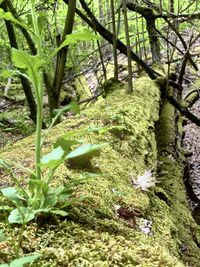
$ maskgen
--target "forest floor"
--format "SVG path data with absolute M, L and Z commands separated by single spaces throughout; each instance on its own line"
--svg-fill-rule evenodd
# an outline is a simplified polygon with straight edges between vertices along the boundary
M 27 136 L 33 132 L 34 130 L 34 125 L 28 116 L 28 110 L 27 106 L 24 101 L 19 101 L 11 98 L 7 98 L 3 96 L 3 89 L 0 93 L 0 150 L 4 150 L 7 145 L 14 143 L 19 140 Z M 15 90 L 14 88 L 10 90 L 11 93 L 14 92 L 16 93 L 16 88 Z
M 188 120 L 185 126 L 184 125 L 185 132 L 183 140 L 183 146 L 186 150 L 189 156 L 187 157 L 186 164 L 186 172 L 185 177 L 186 181 L 189 186 L 189 195 L 190 200 L 189 203 L 192 210 L 197 206 L 200 200 L 200 128 L 196 125 L 193 123 L 189 121 Z M 195 114 L 199 119 L 200 117 L 200 100 L 198 100 L 193 106 L 190 110 L 193 114 Z

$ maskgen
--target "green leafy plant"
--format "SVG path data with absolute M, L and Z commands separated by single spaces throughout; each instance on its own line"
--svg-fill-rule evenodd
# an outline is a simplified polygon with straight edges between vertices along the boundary
M 31 170 L 13 162 L 0 158 L 0 163 L 10 176 L 16 187 L 8 187 L 0 190 L 3 196 L 11 202 L 12 210 L 7 218 L 10 223 L 15 223 L 22 224 L 22 229 L 24 229 L 27 222 L 32 221 L 39 213 L 51 213 L 65 216 L 69 213 L 65 210 L 71 205 L 83 199 L 74 197 L 74 187 L 88 180 L 88 176 L 75 180 L 70 181 L 68 184 L 53 188 L 50 185 L 55 172 L 61 163 L 67 160 L 77 159 L 80 163 L 89 161 L 96 154 L 98 150 L 108 144 L 83 144 L 83 141 L 70 138 L 65 136 L 55 142 L 53 150 L 44 156 L 41 155 L 41 149 L 46 137 L 57 119 L 62 113 L 68 111 L 79 112 L 79 108 L 77 104 L 73 102 L 69 105 L 61 109 L 55 110 L 56 114 L 53 121 L 44 135 L 42 135 L 43 105 L 43 71 L 47 62 L 42 49 L 38 19 L 35 9 L 35 1 L 31 0 L 31 11 L 33 28 L 31 31 L 37 47 L 37 55 L 32 56 L 23 51 L 12 48 L 12 59 L 14 64 L 19 70 L 11 71 L 26 77 L 31 82 L 35 91 L 37 106 L 36 142 L 35 149 L 35 171 Z M 22 169 L 29 175 L 28 188 L 22 188 L 19 183 L 17 178 L 12 171 L 12 165 Z M 71 42 L 73 43 L 84 37 L 76 34 L 67 38 L 61 46 L 67 45 Z M 91 38 L 90 34 L 86 33 L 85 39 Z M 6 19 L 14 20 L 7 14 Z M 44 170 L 48 173 L 43 176 Z M 5 19 L 5 14 L 0 13 Z M 8 75 L 7 70 L 5 75 Z
M 25 264 L 30 263 L 38 259 L 41 255 L 39 254 L 33 254 L 35 255 L 30 255 L 19 258 L 12 261 L 8 264 L 0 264 L 0 267 L 23 267 Z

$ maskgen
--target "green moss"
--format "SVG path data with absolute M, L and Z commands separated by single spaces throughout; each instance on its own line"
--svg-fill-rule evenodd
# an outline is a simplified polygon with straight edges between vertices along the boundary
M 174 113 L 175 109 L 169 102 L 165 101 L 162 111 L 160 115 L 160 119 L 157 125 L 157 141 L 159 148 L 159 149 L 163 148 L 163 150 L 171 151 L 172 150 L 175 148 L 175 141 L 174 137 L 175 125 L 174 121 L 175 115 Z M 166 130 L 167 128 L 167 132 Z
M 90 182 L 77 187 L 75 194 L 78 196 L 82 195 L 87 198 L 79 204 L 73 206 L 69 211 L 69 216 L 64 221 L 57 219 L 54 226 L 43 219 L 36 224 L 30 224 L 24 233 L 21 254 L 36 251 L 44 252 L 42 258 L 31 266 L 99 266 L 142 266 L 146 267 L 165 266 L 185 266 L 180 259 L 182 255 L 179 245 L 182 244 L 179 235 L 179 230 L 182 224 L 177 218 L 180 214 L 175 212 L 174 207 L 179 204 L 185 207 L 186 201 L 183 202 L 184 193 L 177 182 L 177 191 L 180 187 L 180 198 L 176 198 L 175 191 L 166 189 L 173 183 L 168 176 L 169 185 L 160 178 L 162 190 L 173 205 L 169 205 L 152 191 L 147 193 L 135 188 L 131 182 L 131 178 L 135 179 L 145 171 L 150 169 L 155 172 L 157 167 L 157 148 L 154 125 L 159 117 L 159 104 L 160 92 L 155 83 L 147 78 L 142 78 L 134 83 L 134 92 L 131 96 L 126 94 L 126 85 L 118 85 L 106 99 L 91 107 L 79 116 L 71 118 L 55 127 L 48 139 L 44 152 L 50 151 L 51 144 L 55 142 L 57 138 L 70 129 L 75 129 L 77 137 L 93 143 L 109 142 L 109 146 L 101 150 L 100 157 L 92 159 L 90 166 L 84 170 L 74 169 L 66 164 L 60 167 L 57 171 L 52 185 L 67 182 L 69 178 L 77 178 L 85 171 L 100 174 Z M 2 157 L 6 157 L 27 166 L 31 167 L 33 163 L 34 135 L 14 145 L 7 151 L 2 153 Z M 152 235 L 147 235 L 140 230 L 138 224 L 139 219 L 147 219 L 152 221 Z M 89 125 L 100 127 L 109 127 L 108 131 L 103 134 L 87 131 Z M 6 251 L 2 250 L 2 260 L 9 260 L 11 253 L 7 256 Z M 173 166 L 170 159 L 168 164 L 174 176 L 175 170 L 175 161 Z M 6 230 L 11 234 L 17 235 L 17 228 Z M 119 207 L 123 209 L 125 214 L 117 212 Z M 183 220 L 188 215 L 186 206 Z M 6 246 L 12 251 L 12 243 Z M 17 175 L 22 175 L 21 170 Z M 79 134 L 84 130 L 85 134 Z M 186 222 L 190 224 L 190 219 Z
M 77 94 L 81 100 L 88 98 L 92 96 L 91 92 L 89 88 L 89 85 L 84 75 L 81 76 L 75 79 L 75 83 L 76 91 Z M 92 77 L 91 78 L 92 80 Z
M 160 198 L 164 205 L 159 205 L 159 211 L 155 210 L 157 219 L 159 213 L 162 218 L 163 217 L 165 222 L 169 225 L 167 229 L 169 230 L 168 235 L 172 237 L 168 239 L 170 243 L 173 239 L 177 241 L 170 245 L 173 252 L 177 251 L 181 256 L 185 263 L 194 266 L 200 266 L 199 245 L 194 234 L 199 232 L 199 228 L 195 223 L 188 208 L 185 187 L 183 181 L 183 175 L 184 165 L 183 167 L 184 157 L 179 147 L 181 145 L 175 146 L 175 141 L 177 130 L 181 134 L 181 129 L 180 120 L 177 126 L 174 122 L 175 110 L 171 105 L 165 101 L 161 113 L 157 129 L 158 151 L 158 161 L 160 162 L 160 166 L 158 170 L 158 175 L 159 185 L 167 194 L 168 198 Z M 162 238 L 163 232 L 162 227 L 163 223 L 161 218 L 159 225 L 156 223 L 158 231 Z M 166 212 L 169 212 L 168 216 L 166 216 Z

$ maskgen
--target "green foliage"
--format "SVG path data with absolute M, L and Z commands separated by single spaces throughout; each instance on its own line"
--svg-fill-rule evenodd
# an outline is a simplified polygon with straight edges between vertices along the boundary
M 74 187 L 85 182 L 89 179 L 87 178 L 82 178 L 70 182 L 64 186 L 62 185 L 56 188 L 50 188 L 47 183 L 41 180 L 29 179 L 29 187 L 24 191 L 12 187 L 1 189 L 3 196 L 9 200 L 13 206 L 17 206 L 10 213 L 8 219 L 9 223 L 25 224 L 35 218 L 35 216 L 41 213 L 50 213 L 57 214 L 61 216 L 66 216 L 68 213 L 64 209 L 82 200 L 82 197 L 77 198 L 73 196 L 74 192 Z M 38 198 L 34 198 L 34 194 L 35 190 L 39 190 Z
M 12 59 L 14 64 L 17 68 L 26 69 L 27 69 L 27 73 L 33 81 L 35 77 L 32 77 L 32 75 L 37 73 L 42 66 L 43 66 L 45 62 L 38 56 L 32 56 L 27 54 L 23 51 L 20 51 L 14 48 L 12 50 Z
M 12 13 L 8 12 L 4 12 L 4 10 L 0 8 L 0 19 L 4 19 L 12 22 L 15 24 L 16 24 L 25 29 L 28 31 L 32 31 L 31 30 L 29 27 L 28 28 L 26 24 L 22 23 L 18 20 L 13 17 Z
M 35 255 L 31 255 L 19 258 L 12 261 L 8 264 L 0 264 L 0 267 L 22 267 L 26 264 L 30 263 L 38 259 L 41 255 L 39 254 L 33 254 Z
M 51 59 L 55 54 L 56 54 L 64 47 L 69 45 L 76 44 L 81 41 L 85 41 L 98 40 L 100 39 L 100 37 L 90 32 L 90 31 L 86 29 L 82 31 L 84 32 L 79 32 L 71 34 L 66 35 L 66 37 L 62 44 L 56 49 L 54 51 L 50 56 Z
M 32 173 L 29 179 L 28 189 L 22 189 L 17 182 L 17 178 L 12 173 L 12 177 L 17 187 L 12 187 L 4 188 L 0 190 L 3 196 L 9 200 L 13 209 L 10 213 L 8 220 L 11 223 L 24 224 L 34 219 L 39 213 L 54 213 L 66 217 L 67 213 L 64 209 L 82 200 L 82 197 L 78 198 L 74 197 L 75 187 L 79 184 L 88 181 L 88 177 L 70 181 L 68 184 L 60 186 L 56 188 L 51 188 L 49 184 L 53 177 L 53 175 L 58 166 L 66 160 L 76 158 L 78 164 L 82 164 L 82 161 L 87 162 L 94 156 L 96 156 L 97 151 L 108 144 L 84 144 L 72 150 L 72 146 L 82 143 L 82 141 L 74 140 L 64 140 L 62 138 L 56 142 L 55 147 L 51 152 L 43 156 L 41 160 L 41 166 L 50 168 L 49 174 L 43 179 L 37 179 L 36 173 Z M 5 160 L 1 159 L 0 161 L 0 165 L 7 169 L 10 169 Z
M 82 141 L 64 137 L 56 142 L 52 151 L 42 157 L 41 154 L 42 145 L 46 137 L 53 126 L 55 121 L 63 112 L 70 111 L 77 113 L 81 112 L 77 103 L 73 102 L 69 105 L 55 111 L 56 115 L 45 135 L 42 137 L 43 102 L 43 77 L 42 72 L 47 61 L 41 48 L 41 42 L 40 31 L 46 17 L 42 16 L 40 21 L 35 11 L 35 1 L 31 1 L 31 21 L 35 32 L 34 37 L 38 51 L 37 55 L 33 56 L 16 49 L 12 48 L 12 58 L 14 65 L 21 71 L 6 71 L 3 73 L 4 77 L 10 73 L 19 74 L 30 80 L 35 90 L 37 103 L 37 121 L 35 155 L 35 171 L 28 170 L 24 167 L 18 166 L 24 170 L 29 174 L 28 189 L 21 188 L 20 184 L 11 169 L 11 165 L 16 163 L 9 162 L 0 158 L 0 164 L 10 175 L 15 187 L 4 188 L 0 190 L 3 196 L 10 201 L 12 209 L 8 217 L 9 223 L 16 223 L 24 225 L 35 218 L 39 213 L 53 213 L 63 216 L 67 216 L 66 208 L 83 199 L 74 197 L 75 186 L 88 180 L 84 178 L 72 181 L 65 185 L 55 188 L 51 188 L 50 184 L 56 170 L 64 161 L 75 158 L 79 160 L 81 165 L 83 160 L 87 162 L 95 155 L 99 149 L 104 147 L 107 144 L 87 144 L 83 145 Z M 88 30 L 84 32 L 68 35 L 66 39 L 63 43 L 54 53 L 56 53 L 62 48 L 67 45 L 76 43 L 81 40 L 99 39 L 96 35 L 91 34 Z M 22 26 L 20 22 L 13 18 L 11 14 L 7 14 L 0 10 L 0 17 L 17 23 Z M 43 174 L 43 169 L 44 171 L 48 168 L 47 174 Z M 75 145 L 80 145 L 72 150 Z

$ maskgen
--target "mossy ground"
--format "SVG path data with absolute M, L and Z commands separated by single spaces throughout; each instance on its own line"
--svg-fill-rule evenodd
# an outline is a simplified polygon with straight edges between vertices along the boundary
M 135 82 L 133 95 L 127 95 L 127 89 L 125 84 L 117 84 L 114 91 L 105 99 L 84 111 L 78 116 L 70 118 L 54 128 L 45 145 L 44 152 L 49 151 L 58 137 L 70 130 L 74 130 L 78 138 L 84 139 L 86 143 L 99 143 L 106 142 L 110 144 L 102 150 L 99 157 L 95 157 L 90 164 L 83 169 L 73 168 L 67 164 L 60 167 L 57 171 L 52 185 L 68 182 L 69 179 L 80 177 L 83 172 L 98 173 L 99 175 L 86 184 L 78 186 L 75 195 L 80 196 L 86 196 L 86 199 L 70 208 L 68 218 L 61 218 L 41 217 L 35 222 L 29 224 L 23 234 L 23 240 L 21 244 L 21 254 L 31 253 L 35 251 L 43 252 L 39 261 L 30 266 L 84 266 L 88 267 L 127 266 L 141 266 L 145 267 L 166 266 L 199 266 L 197 265 L 188 265 L 182 261 L 181 241 L 180 230 L 184 220 L 188 222 L 185 226 L 190 227 L 193 221 L 182 197 L 185 197 L 182 183 L 177 181 L 177 186 L 180 194 L 176 198 L 175 189 L 171 190 L 170 183 L 172 177 L 168 177 L 169 185 L 162 180 L 158 187 L 147 192 L 143 192 L 132 185 L 131 178 L 136 179 L 138 175 L 142 175 L 145 170 L 152 170 L 153 175 L 156 175 L 158 162 L 157 147 L 154 126 L 159 117 L 159 106 L 160 92 L 155 83 L 147 78 L 142 78 Z M 1 156 L 18 162 L 28 167 L 33 167 L 34 145 L 34 136 L 30 136 L 9 148 Z M 14 257 L 13 243 L 17 241 L 18 227 L 9 227 L 1 217 L 1 226 L 9 236 L 8 240 L 1 244 L 0 261 L 8 261 Z M 139 228 L 141 219 L 146 219 L 152 222 L 151 234 L 144 234 Z M 195 242 L 188 253 L 192 260 L 192 264 L 198 261 L 197 250 Z M 100 127 L 108 127 L 108 131 L 101 133 L 90 131 L 91 126 Z M 23 172 L 16 170 L 20 180 L 24 184 Z M 9 184 L 9 179 L 1 169 L 1 177 Z M 169 200 L 170 205 L 160 197 L 160 194 Z M 190 231 L 187 236 L 183 235 L 191 241 Z M 123 212 L 118 212 L 118 207 L 122 208 Z M 84 130 L 86 134 L 80 134 Z M 170 170 L 175 170 L 170 166 Z

